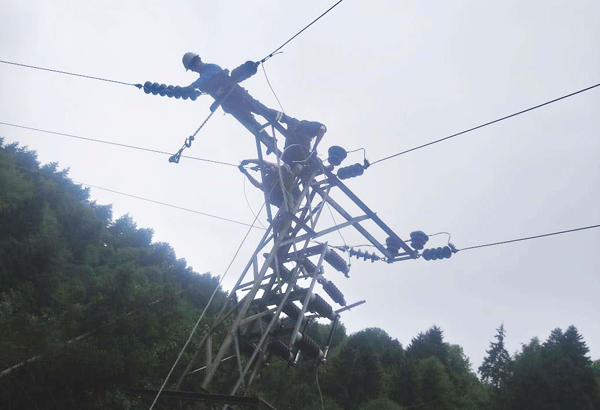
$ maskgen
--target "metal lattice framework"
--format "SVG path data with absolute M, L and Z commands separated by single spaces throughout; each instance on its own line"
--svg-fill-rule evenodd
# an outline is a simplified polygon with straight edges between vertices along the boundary
M 269 193 L 265 192 L 268 219 L 270 224 L 230 293 L 229 298 L 200 342 L 186 368 L 179 378 L 174 390 L 179 390 L 186 377 L 197 373 L 203 375 L 199 388 L 206 393 L 226 393 L 232 397 L 231 405 L 241 404 L 232 399 L 245 395 L 262 365 L 273 356 L 293 364 L 302 355 L 318 362 L 325 361 L 341 312 L 364 302 L 347 305 L 343 294 L 333 282 L 330 272 L 339 271 L 348 277 L 349 267 L 344 258 L 325 243 L 318 243 L 317 239 L 342 229 L 354 229 L 381 253 L 377 257 L 370 255 L 372 260 L 379 260 L 391 263 L 418 257 L 418 252 L 410 247 L 370 209 L 334 174 L 332 165 L 325 165 L 312 152 L 310 160 L 290 164 L 295 181 L 286 187 L 281 177 L 278 181 L 285 200 L 278 210 L 269 203 Z M 234 115 L 256 138 L 259 162 L 264 160 L 261 143 L 265 143 L 264 131 L 270 129 L 274 138 L 278 133 L 289 138 L 288 130 L 272 118 L 272 111 L 248 96 L 246 103 L 252 105 L 252 111 L 267 119 L 267 123 L 259 129 Z M 328 320 L 332 324 L 327 346 L 321 346 L 307 335 L 307 326 L 315 319 Z M 327 206 L 338 214 L 341 221 L 319 229 L 322 213 Z M 247 92 L 235 83 L 227 87 L 239 87 L 233 93 L 228 88 L 224 99 L 216 99 L 213 110 L 229 96 Z M 199 357 L 205 358 L 204 373 L 192 370 Z M 277 149 L 278 164 L 281 164 L 281 154 Z M 291 190 L 297 188 L 298 195 L 292 195 Z M 331 304 L 339 305 L 336 310 Z
M 235 356 L 237 380 L 228 392 L 232 395 L 243 393 L 253 381 L 262 364 L 272 355 L 292 363 L 302 354 L 318 361 L 325 360 L 329 346 L 321 347 L 306 334 L 306 327 L 314 318 L 323 318 L 332 321 L 330 342 L 341 311 L 345 310 L 346 302 L 342 293 L 325 274 L 326 270 L 336 270 L 348 275 L 349 267 L 344 259 L 325 243 L 313 245 L 315 239 L 344 228 L 353 227 L 381 253 L 381 259 L 390 263 L 417 257 L 417 252 L 411 248 L 333 174 L 333 166 L 325 167 L 319 160 L 315 170 L 307 163 L 293 167 L 297 177 L 294 183 L 301 189 L 300 198 L 287 197 L 286 204 L 270 219 L 271 223 L 232 290 L 232 295 L 243 295 L 235 305 L 224 308 L 215 320 L 213 331 L 228 318 L 228 331 L 213 357 L 212 335 L 206 335 L 194 356 L 202 349 L 206 349 L 206 372 L 201 383 L 202 390 L 211 391 L 211 384 L 224 360 Z M 325 206 L 330 206 L 344 221 L 322 230 L 318 229 L 320 218 Z M 333 198 L 340 195 L 353 204 L 356 209 L 354 216 Z M 182 375 L 179 384 L 192 368 L 193 360 Z M 328 299 L 341 306 L 337 311 L 329 304 Z M 268 214 L 273 215 L 275 208 L 268 205 Z M 364 226 L 368 221 L 371 225 L 369 229 Z M 258 144 L 260 158 L 262 153 Z

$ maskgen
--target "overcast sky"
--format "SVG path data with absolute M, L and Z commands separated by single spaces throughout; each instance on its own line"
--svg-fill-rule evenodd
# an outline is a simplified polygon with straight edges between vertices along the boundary
M 337 144 L 349 150 L 364 148 L 368 159 L 374 161 L 595 84 L 600 83 L 600 1 L 452 1 L 346 0 L 263 65 L 285 112 L 297 118 L 321 121 L 329 127 L 320 151 Z M 348 186 L 403 239 L 416 229 L 431 234 L 442 231 L 452 233 L 451 242 L 459 248 L 600 224 L 600 87 L 503 122 L 371 166 L 362 177 L 346 181 Z M 367 303 L 341 316 L 349 332 L 379 326 L 406 346 L 414 336 L 435 324 L 442 328 L 447 342 L 461 345 L 477 370 L 500 324 L 505 323 L 507 348 L 511 354 L 536 335 L 544 341 L 553 328 L 575 325 L 591 349 L 592 359 L 600 359 L 600 250 L 600 228 L 558 236 L 461 252 L 444 261 L 410 260 L 389 265 L 353 260 L 349 280 L 329 268 L 328 275 L 351 303 L 365 299 Z M 180 58 L 187 50 L 231 70 L 247 60 L 259 61 L 336 2 L 315 0 L 145 1 L 4 0 L 0 9 L 0 59 L 132 83 L 154 82 L 187 86 L 198 76 L 183 69 Z M 0 122 L 9 123 L 175 153 L 207 116 L 212 100 L 208 95 L 194 102 L 147 95 L 133 87 L 0 64 Z M 262 204 L 262 195 L 232 166 L 182 159 L 178 165 L 168 163 L 167 156 L 0 125 L 0 137 L 36 150 L 41 163 L 58 162 L 73 180 L 248 223 Z M 140 226 L 155 229 L 154 241 L 167 241 L 196 271 L 222 275 L 246 233 L 247 227 L 91 188 L 91 197 L 102 204 L 113 204 L 114 218 L 129 213 Z M 233 164 L 256 156 L 254 139 L 234 118 L 218 110 L 184 154 Z M 262 70 L 242 84 L 255 98 L 275 109 L 278 105 Z M 224 290 L 230 290 L 263 232 L 257 229 L 248 238 L 224 282 Z M 348 245 L 361 245 L 365 241 L 348 228 L 341 232 Z M 445 246 L 448 235 L 433 236 L 427 246 Z M 352 153 L 347 163 L 362 162 L 362 152 Z M 333 245 L 343 244 L 338 234 L 325 238 Z

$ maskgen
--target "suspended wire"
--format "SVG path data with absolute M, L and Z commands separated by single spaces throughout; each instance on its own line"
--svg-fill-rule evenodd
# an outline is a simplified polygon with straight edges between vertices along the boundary
M 363 152 L 363 160 L 365 164 L 366 167 L 368 163 L 366 157 L 366 149 L 364 148 L 359 148 L 354 150 L 348 151 L 347 152 L 346 150 L 347 154 L 357 152 L 362 150 Z M 369 165 L 370 167 L 370 164 Z
M 600 83 L 594 85 L 558 98 L 552 100 L 529 108 L 506 116 L 486 123 L 463 131 L 437 140 L 421 145 L 375 161 L 371 163 L 371 166 L 378 163 L 418 149 L 426 147 L 437 143 L 484 127 L 519 115 L 542 107 L 567 98 L 584 92 L 600 86 Z
M 246 193 L 246 178 L 244 175 L 243 182 L 243 192 L 246 202 L 247 205 L 249 209 L 255 218 L 258 218 L 258 214 L 255 213 L 248 199 L 248 197 Z M 266 228 L 262 223 L 259 219 L 259 221 L 258 221 L 260 224 L 266 231 Z
M 125 193 L 110 189 L 97 186 L 74 180 L 71 180 L 75 183 L 89 187 L 129 197 L 136 199 L 193 213 L 245 226 L 248 226 L 255 229 L 266 229 L 262 228 L 254 226 L 254 224 L 249 224 L 218 216 L 166 203 Z M 456 251 L 462 251 L 505 244 L 551 236 L 567 233 L 590 229 L 599 228 L 600 224 L 545 234 L 522 238 L 486 244 L 474 246 L 459 249 Z M 38 170 L 34 170 L 20 166 L 15 165 L 15 167 L 30 172 L 35 172 L 46 176 L 57 177 L 59 176 L 46 173 Z M 363 245 L 354 245 L 353 247 L 373 246 L 369 244 Z M 344 239 L 340 234 L 344 243 L 344 247 L 348 247 Z M 444 234 L 447 232 L 440 232 L 440 233 L 428 236 L 434 236 L 440 234 Z M 261 211 L 259 211 L 255 219 L 256 220 Z
M 143 88 L 143 84 L 137 84 L 124 82 L 115 80 L 69 72 L 25 64 L 2 60 L 0 60 L 0 63 L 8 64 L 23 67 L 51 72 L 68 75 L 90 79 L 125 85 L 133 86 L 139 89 Z M 343 1 L 344 0 L 340 0 L 332 6 L 309 24 L 271 53 L 260 61 L 262 63 L 274 56 L 277 52 L 311 26 Z
M 168 152 L 162 151 L 130 145 L 119 143 L 95 139 L 64 133 L 29 127 L 12 123 L 0 122 L 1 125 L 3 125 L 45 133 L 73 138 L 82 140 L 127 148 L 132 149 L 162 154 L 171 156 L 172 154 Z M 195 157 L 182 155 L 181 157 L 194 160 L 236 167 L 236 165 L 230 163 L 219 161 Z
M 88 184 L 81 182 L 73 181 L 75 182 L 93 188 L 98 189 L 117 194 L 149 202 L 156 204 L 173 208 L 209 217 L 245 226 L 253 227 L 253 225 L 238 221 L 214 215 L 195 210 L 174 205 L 162 202 L 141 197 L 117 191 Z M 256 227 L 258 229 L 262 228 Z
M 351 246 L 351 248 L 364 247 L 371 247 L 376 248 L 375 245 L 371 244 L 362 244 L 360 245 L 355 245 Z
M 429 238 L 430 237 L 441 235 L 448 235 L 448 241 L 446 242 L 450 243 L 451 238 L 451 234 L 447 232 L 437 232 L 439 233 L 432 234 L 428 234 Z M 404 241 L 407 242 L 409 241 Z
M 342 240 L 345 249 L 349 249 L 350 248 L 347 244 L 344 237 L 341 232 L 341 228 L 336 230 Z M 334 223 L 334 225 L 337 225 L 337 222 L 332 211 L 331 206 L 328 202 L 327 204 L 326 204 L 332 219 Z M 351 266 L 351 262 L 349 254 L 347 258 L 348 260 L 348 266 Z
M 152 410 L 180 359 L 190 342 L 200 323 L 204 317 L 222 283 L 228 272 L 238 255 L 243 245 L 251 232 L 258 217 L 257 216 L 243 238 L 231 261 L 220 279 L 218 285 L 215 289 L 197 321 L 192 329 L 188 338 L 181 350 L 168 374 L 158 392 L 149 410 Z M 261 208 L 258 214 L 260 214 Z
M 188 375 L 190 375 L 198 372 L 207 368 L 209 366 L 205 366 L 201 367 L 188 373 Z M 232 355 L 230 356 L 225 358 L 221 360 L 221 363 L 231 359 L 235 357 L 236 357 L 236 355 Z
M 327 203 L 327 207 L 334 223 L 334 225 L 337 225 L 337 222 L 332 211 L 331 207 L 329 203 Z M 344 244 L 345 247 L 349 247 L 348 246 L 342 234 L 341 233 L 341 229 L 337 229 L 337 231 Z
M 600 227 L 600 224 L 594 225 L 578 228 L 562 231 L 555 232 L 551 233 L 528 237 L 510 240 L 499 242 L 481 245 L 474 246 L 460 249 L 457 251 L 462 251 L 499 245 L 516 242 L 534 239 L 556 235 L 584 230 L 596 228 Z
M 288 40 L 275 50 L 267 56 L 260 61 L 262 63 L 264 62 L 273 56 L 281 49 L 299 35 L 307 29 L 317 21 L 343 1 L 344 0 L 340 0 L 332 6 L 318 17 Z
M 187 148 L 191 147 L 192 143 L 195 139 L 195 137 L 198 133 L 206 124 L 212 116 L 217 110 L 212 111 L 192 135 L 186 138 L 183 145 L 177 153 L 173 155 L 169 158 L 169 162 L 174 163 L 179 163 L 179 161 L 182 156 L 183 151 Z M 232 163 L 231 165 L 235 166 Z
M 264 63 L 261 62 L 261 66 L 263 70 L 265 77 L 266 80 L 268 85 L 276 99 L 282 112 L 285 114 L 285 111 L 277 95 L 272 87 L 267 75 L 266 71 L 264 67 Z
M 324 405 L 323 395 L 322 394 L 318 378 L 318 372 L 320 367 L 318 366 L 317 365 L 316 372 L 316 383 L 320 397 L 321 401 L 322 410 L 325 410 Z
M 505 244 L 535 239 L 573 232 L 591 229 L 598 228 L 600 227 L 600 224 L 596 225 L 592 225 L 584 227 L 561 231 L 555 232 L 539 235 L 504 241 L 486 244 L 457 249 L 457 252 L 468 250 Z M 442 234 L 447 234 L 450 238 L 450 234 L 446 232 L 439 232 L 439 233 L 428 235 L 430 237 Z M 355 245 L 351 247 L 371 247 L 374 245 L 368 244 L 363 245 Z M 347 244 L 342 247 L 335 247 L 341 250 L 346 250 L 342 248 L 347 248 Z
M 133 86 L 139 89 L 143 88 L 141 84 L 136 84 L 118 81 L 104 78 L 91 76 L 69 72 L 52 69 L 35 66 L 12 62 L 8 61 L 0 60 L 0 63 L 9 64 L 29 68 L 58 73 L 63 74 L 80 77 L 102 81 L 108 82 L 125 85 Z
M 347 151 L 345 152 L 350 153 L 359 152 L 361 149 L 366 157 L 366 152 L 365 148 L 358 148 L 358 149 Z
M 216 107 L 222 103 L 218 103 L 215 108 L 211 107 L 210 113 L 207 117 L 196 130 L 192 135 L 186 138 L 183 145 L 178 152 L 169 158 L 169 162 L 178 164 L 183 152 L 186 148 L 190 148 L 196 136 L 200 131 L 207 123 L 216 111 Z M 231 86 L 228 91 L 223 95 L 221 101 L 226 100 L 235 88 Z
M 441 232 L 440 232 L 432 234 L 428 234 L 429 237 L 436 236 L 444 234 L 449 236 L 450 238 L 451 236 L 451 234 L 447 232 L 443 231 Z
M 158 201 L 126 193 L 121 192 L 114 190 L 93 185 L 71 179 L 72 182 L 89 187 L 117 194 L 152 203 L 173 208 L 176 209 L 201 215 L 240 225 L 246 226 L 253 227 L 257 229 L 261 229 L 261 228 L 242 222 L 194 210 Z M 15 167 L 22 169 L 29 172 L 35 172 L 46 176 L 53 177 L 59 177 L 59 176 L 43 172 L 38 170 L 34 170 L 24 167 L 15 165 Z
M 17 66 L 63 74 L 96 80 L 119 84 L 133 86 L 139 89 L 143 88 L 143 84 L 137 84 L 124 82 L 105 78 L 86 75 L 70 72 L 52 69 L 8 61 L 0 60 L 0 63 L 8 64 Z M 332 6 L 309 24 L 289 39 L 279 47 L 259 62 L 263 63 L 274 55 L 286 45 L 324 16 L 344 0 L 340 0 Z

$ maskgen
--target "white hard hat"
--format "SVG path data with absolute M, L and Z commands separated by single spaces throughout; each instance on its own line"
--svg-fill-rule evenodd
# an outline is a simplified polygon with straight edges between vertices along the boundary
M 197 57 L 199 58 L 199 55 L 195 53 L 191 52 L 186 52 L 188 53 L 185 53 L 182 59 L 183 64 L 187 71 L 188 70 L 189 70 L 191 66 L 192 61 Z

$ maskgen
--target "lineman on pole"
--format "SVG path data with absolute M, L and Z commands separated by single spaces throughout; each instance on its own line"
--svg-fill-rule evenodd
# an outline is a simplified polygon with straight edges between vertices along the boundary
M 224 111 L 232 115 L 261 141 L 267 146 L 267 152 L 278 152 L 275 139 L 267 133 L 256 119 L 253 114 L 257 114 L 272 122 L 281 122 L 287 124 L 286 143 L 286 149 L 290 146 L 301 146 L 307 150 L 304 157 L 308 158 L 311 138 L 318 137 L 312 150 L 316 148 L 326 130 L 324 125 L 316 122 L 304 121 L 299 121 L 281 112 L 268 108 L 254 98 L 238 84 L 256 73 L 259 62 L 248 61 L 235 69 L 229 75 L 228 71 L 215 64 L 203 62 L 198 54 L 192 52 L 184 53 L 182 60 L 185 70 L 190 70 L 199 74 L 199 78 L 187 87 L 197 89 L 212 96 L 216 100 L 210 110 L 214 110 L 220 104 Z M 297 161 L 301 154 L 290 155 L 290 164 Z
M 255 74 L 257 70 L 258 63 L 249 61 L 234 70 L 229 77 L 228 71 L 215 64 L 202 62 L 198 54 L 188 52 L 183 57 L 182 61 L 185 68 L 200 74 L 199 78 L 187 87 L 197 89 L 212 96 L 217 104 L 221 105 L 224 111 L 232 115 L 267 146 L 268 152 L 277 150 L 275 139 L 267 133 L 254 117 L 253 113 L 260 115 L 269 121 L 281 121 L 287 118 L 285 114 L 268 108 L 248 94 L 248 92 L 237 84 Z
M 301 194 L 297 184 L 294 184 L 295 176 L 290 168 L 287 164 L 283 164 L 279 170 L 277 164 L 256 159 L 247 159 L 242 161 L 238 168 L 249 180 L 256 188 L 260 189 L 266 194 L 270 204 L 280 208 L 289 200 L 297 201 Z M 254 164 L 258 166 L 254 169 L 258 171 L 262 169 L 263 179 L 262 183 L 253 177 L 244 166 L 249 164 Z M 283 183 L 280 183 L 280 178 Z

